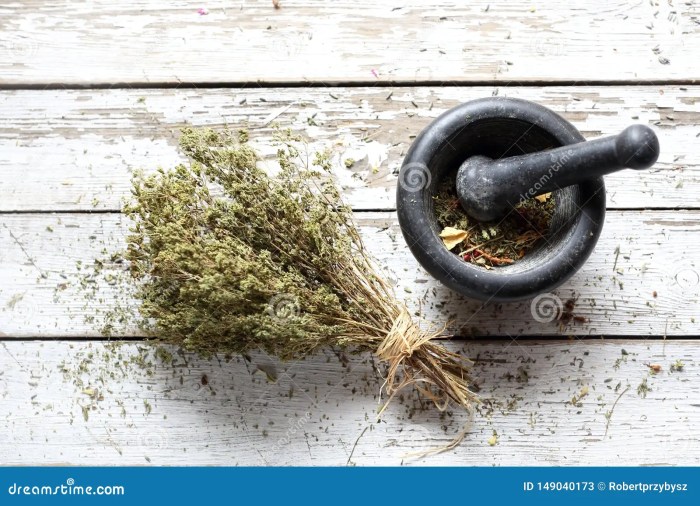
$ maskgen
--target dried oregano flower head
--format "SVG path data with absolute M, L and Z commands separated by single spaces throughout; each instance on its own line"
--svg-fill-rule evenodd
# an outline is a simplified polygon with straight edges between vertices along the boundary
M 133 200 L 124 208 L 133 223 L 126 253 L 146 332 L 200 353 L 244 353 L 258 348 L 283 359 L 299 358 L 323 346 L 349 347 L 351 351 L 371 351 L 389 365 L 385 386 L 390 398 L 398 389 L 412 383 L 444 409 L 450 399 L 465 407 L 474 398 L 467 385 L 467 360 L 434 341 L 442 332 L 422 331 L 382 277 L 365 250 L 350 208 L 343 204 L 340 193 L 330 177 L 330 159 L 321 152 L 310 158 L 300 150 L 301 139 L 288 132 L 277 132 L 279 173 L 273 178 L 257 166 L 258 156 L 246 143 L 247 134 L 188 128 L 182 131 L 180 146 L 192 162 L 146 176 L 136 175 L 133 181 Z

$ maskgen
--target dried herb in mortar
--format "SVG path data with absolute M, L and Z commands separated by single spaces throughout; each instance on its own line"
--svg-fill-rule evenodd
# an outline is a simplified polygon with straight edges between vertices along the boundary
M 547 236 L 555 208 L 555 200 L 550 193 L 520 202 L 509 214 L 499 221 L 491 222 L 481 222 L 470 217 L 461 207 L 456 189 L 456 172 L 445 177 L 440 183 L 434 199 L 434 211 L 444 245 L 465 261 L 488 268 L 511 264 L 526 255 L 528 251 L 537 246 Z
M 339 191 L 328 176 L 330 162 L 327 156 L 317 153 L 312 160 L 298 147 L 301 140 L 288 132 L 278 135 L 280 173 L 273 178 L 257 166 L 258 156 L 246 143 L 247 136 L 204 129 L 184 129 L 179 144 L 192 163 L 146 176 L 137 175 L 133 182 L 133 200 L 124 209 L 133 222 L 126 256 L 141 304 L 140 309 L 146 332 L 200 353 L 244 353 L 258 348 L 283 359 L 299 358 L 323 346 L 346 346 L 352 351 L 370 351 L 389 366 L 385 386 L 390 399 L 400 388 L 412 383 L 443 409 L 449 399 L 465 407 L 475 398 L 468 388 L 468 360 L 435 342 L 442 332 L 421 330 L 378 271 L 363 244 L 349 207 L 343 204 Z

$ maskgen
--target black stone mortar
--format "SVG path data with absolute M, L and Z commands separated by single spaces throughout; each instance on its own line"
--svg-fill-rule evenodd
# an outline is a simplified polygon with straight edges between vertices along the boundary
M 606 206 L 603 175 L 626 167 L 640 169 L 652 166 L 658 156 L 659 144 L 652 130 L 645 126 L 633 125 L 619 135 L 587 142 L 573 125 L 554 112 L 540 105 L 520 99 L 494 97 L 467 102 L 442 114 L 418 135 L 403 161 L 397 188 L 397 212 L 403 235 L 413 255 L 431 275 L 456 292 L 475 299 L 501 302 L 527 299 L 552 290 L 570 278 L 584 263 L 595 247 L 603 226 Z M 439 182 L 458 166 L 457 185 L 460 202 L 470 216 L 484 220 L 498 219 L 522 199 L 551 192 L 556 204 L 549 235 L 521 259 L 512 264 L 489 269 L 463 261 L 444 246 L 433 208 Z

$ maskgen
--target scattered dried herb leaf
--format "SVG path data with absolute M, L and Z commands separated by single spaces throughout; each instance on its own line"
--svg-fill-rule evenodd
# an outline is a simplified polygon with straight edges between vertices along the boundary
M 469 235 L 468 231 L 458 229 L 451 227 L 445 227 L 440 234 L 440 236 L 443 240 L 443 242 L 448 250 L 451 250 L 459 244 L 466 240 Z
M 433 200 L 433 210 L 440 230 L 452 229 L 470 232 L 459 244 L 462 248 L 457 248 L 446 241 L 446 246 L 465 261 L 488 268 L 511 264 L 523 257 L 531 250 L 540 244 L 547 237 L 556 205 L 550 194 L 521 202 L 504 218 L 496 222 L 480 222 L 468 216 L 461 207 L 456 190 L 456 172 L 454 171 L 441 180 Z

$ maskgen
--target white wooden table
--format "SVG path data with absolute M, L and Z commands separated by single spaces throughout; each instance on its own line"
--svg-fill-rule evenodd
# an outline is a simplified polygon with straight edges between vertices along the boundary
M 175 465 L 179 464 L 260 465 L 265 464 L 668 465 L 700 463 L 700 240 L 700 84 L 700 3 L 678 1 L 501 2 L 427 3 L 418 0 L 306 2 L 283 0 L 278 10 L 267 0 L 189 2 L 131 1 L 56 2 L 29 0 L 0 5 L 0 464 Z M 333 149 L 337 179 L 356 212 L 369 245 L 410 305 L 435 321 L 453 320 L 454 346 L 476 360 L 475 376 L 482 398 L 465 441 L 454 451 L 418 460 L 407 455 L 449 442 L 468 419 L 459 410 L 442 416 L 408 391 L 377 421 L 377 396 L 381 383 L 371 356 L 343 357 L 330 350 L 298 363 L 282 364 L 264 356 L 206 359 L 144 344 L 129 321 L 119 325 L 109 342 L 98 331 L 105 314 L 116 305 L 135 307 L 124 287 L 105 274 L 93 279 L 87 273 L 94 259 L 122 248 L 128 224 L 118 211 L 133 169 L 177 164 L 177 132 L 184 124 L 245 127 L 262 154 L 273 155 L 270 140 L 273 122 L 306 134 L 314 146 Z M 635 121 L 654 126 L 661 140 L 662 154 L 653 170 L 607 177 L 609 212 L 601 240 L 586 266 L 555 294 L 563 300 L 577 296 L 576 311 L 587 323 L 537 323 L 527 303 L 482 306 L 449 292 L 421 270 L 401 239 L 394 210 L 396 171 L 413 137 L 438 114 L 464 101 L 495 94 L 532 99 L 561 113 L 589 137 L 614 134 Z M 341 163 L 349 157 L 359 161 L 349 170 Z

